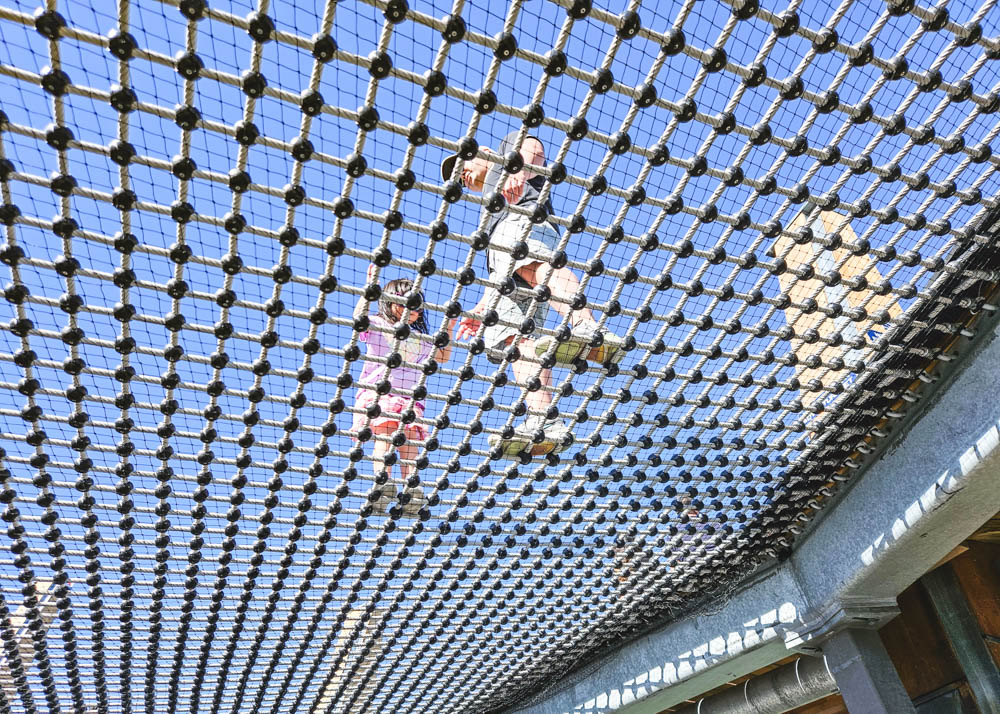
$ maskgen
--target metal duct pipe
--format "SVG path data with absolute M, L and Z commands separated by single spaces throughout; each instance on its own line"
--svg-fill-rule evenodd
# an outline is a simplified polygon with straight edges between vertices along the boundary
M 833 675 L 829 671 L 825 657 L 803 657 L 764 674 L 750 678 L 740 685 L 705 698 L 678 711 L 677 714 L 780 714 L 838 691 Z

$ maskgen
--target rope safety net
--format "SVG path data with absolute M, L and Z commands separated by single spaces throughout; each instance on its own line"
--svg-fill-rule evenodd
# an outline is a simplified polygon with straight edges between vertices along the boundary
M 0 349 L 0 493 L 4 558 L 0 566 L 1 712 L 485 712 L 516 704 L 610 645 L 715 593 L 791 547 L 796 535 L 863 462 L 908 391 L 976 313 L 994 311 L 995 241 L 982 223 L 995 205 L 1000 16 L 993 1 L 925 4 L 911 0 L 605 2 L 570 0 L 453 1 L 118 0 L 114 3 L 0 3 L 0 260 L 6 273 Z M 565 366 L 552 358 L 586 309 L 620 346 L 617 362 L 582 355 Z M 543 225 L 555 241 L 527 289 L 509 269 L 488 273 L 487 252 L 524 260 Z M 503 200 L 530 141 L 544 148 L 536 203 Z M 528 449 L 504 450 L 529 417 L 569 428 L 549 454 L 535 452 L 545 430 L 530 431 Z M 499 192 L 474 193 L 461 177 L 477 161 L 504 168 Z M 492 349 L 485 335 L 498 324 L 552 349 Z M 403 318 L 378 323 L 376 312 L 395 301 L 424 314 L 426 338 Z M 505 321 L 500 302 L 517 293 L 539 319 Z M 491 245 L 491 216 L 523 227 L 509 246 Z M 375 403 L 359 401 L 363 365 L 380 374 Z M 450 323 L 467 319 L 482 304 L 472 335 L 459 340 Z M 388 280 L 410 278 L 414 288 L 385 301 Z M 548 283 L 566 273 L 577 277 L 570 294 Z M 381 398 L 390 392 L 404 402 L 394 420 Z M 458 164 L 442 178 L 441 161 L 457 153 Z M 393 377 L 416 375 L 400 392 Z

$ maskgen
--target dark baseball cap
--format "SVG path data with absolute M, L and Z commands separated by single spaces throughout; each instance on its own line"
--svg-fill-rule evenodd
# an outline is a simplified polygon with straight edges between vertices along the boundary
M 459 158 L 457 154 L 454 154 L 447 157 L 442 161 L 441 166 L 442 180 L 446 181 L 450 180 L 456 162 Z

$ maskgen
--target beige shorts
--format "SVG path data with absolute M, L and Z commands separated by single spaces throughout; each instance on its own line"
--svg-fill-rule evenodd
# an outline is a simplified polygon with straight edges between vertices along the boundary
M 550 223 L 532 224 L 527 217 L 510 213 L 494 230 L 487 253 L 490 270 L 490 281 L 497 285 L 521 267 L 540 262 L 550 262 L 555 255 L 560 235 Z M 521 324 L 530 316 L 534 321 L 536 330 L 544 325 L 548 310 L 547 303 L 537 303 L 530 313 L 534 289 L 521 285 L 508 296 L 500 296 L 495 308 L 500 319 L 497 324 L 486 328 L 484 338 L 487 348 L 487 357 L 494 362 L 501 362 L 505 344 L 511 337 L 519 335 Z M 515 259 L 511 253 L 519 240 L 524 240 L 528 247 L 528 255 L 522 258 Z

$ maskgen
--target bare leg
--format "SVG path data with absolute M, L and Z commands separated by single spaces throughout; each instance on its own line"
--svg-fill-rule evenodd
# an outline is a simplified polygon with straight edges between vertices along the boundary
M 390 440 L 396 428 L 390 423 L 381 423 L 372 427 L 373 432 L 376 437 L 383 437 L 384 440 L 374 439 L 373 454 L 373 468 L 376 478 L 383 469 L 384 469 L 391 479 L 391 467 L 384 465 L 383 460 L 384 456 L 389 452 L 392 447 Z
M 548 280 L 547 284 L 553 296 L 562 300 L 572 300 L 580 288 L 580 282 L 575 273 L 567 267 L 555 269 L 546 263 L 535 262 L 523 266 L 515 272 L 529 284 L 533 287 L 542 283 L 548 274 Z M 560 301 L 552 301 L 552 306 L 561 316 L 565 317 L 573 312 L 570 306 Z M 587 308 L 575 312 L 585 320 L 595 321 L 592 312 Z M 571 318 L 571 325 L 575 322 Z
M 414 470 L 414 465 L 402 462 L 416 460 L 418 453 L 418 447 L 412 442 L 420 438 L 418 431 L 412 424 L 404 428 L 408 442 L 398 449 L 401 460 L 400 466 L 403 480 L 402 492 L 406 497 L 400 500 L 405 502 L 403 509 L 404 514 L 416 516 L 427 502 L 422 486 L 410 487 L 407 482 Z
M 544 414 L 551 403 L 551 395 L 545 388 L 552 387 L 552 374 L 551 369 L 543 369 L 538 376 L 544 389 L 526 392 L 526 404 L 530 412 L 534 412 Z M 513 362 L 512 367 L 516 380 L 520 383 L 525 383 L 534 376 L 537 369 L 537 364 L 523 359 Z M 519 348 L 522 353 L 534 353 L 535 348 L 533 340 L 524 340 L 519 343 Z
M 411 425 L 405 427 L 406 443 L 398 448 L 398 452 L 400 460 L 400 465 L 401 477 L 404 483 L 409 479 L 412 474 L 414 469 L 414 464 L 404 462 L 416 460 L 418 447 L 412 442 L 420 437 L 416 429 Z
M 533 287 L 539 284 L 546 276 L 550 274 L 548 285 L 554 297 L 571 301 L 580 290 L 581 284 L 574 272 L 567 268 L 553 269 L 550 265 L 536 262 L 521 267 L 516 273 Z M 568 318 L 571 330 L 576 328 L 581 324 L 598 322 L 589 308 L 585 308 L 575 311 L 566 303 L 554 300 L 551 303 L 553 307 L 563 318 Z M 606 357 L 602 347 L 595 347 L 587 352 L 586 357 L 587 361 L 604 361 Z

